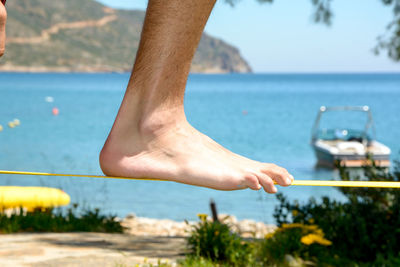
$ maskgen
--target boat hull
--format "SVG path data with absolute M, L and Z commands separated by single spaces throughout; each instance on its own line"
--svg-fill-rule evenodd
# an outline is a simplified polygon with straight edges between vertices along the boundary
M 317 167 L 335 168 L 338 161 L 342 166 L 351 167 L 360 167 L 371 164 L 371 160 L 374 161 L 375 165 L 381 167 L 390 167 L 390 154 L 348 154 L 338 153 L 336 154 L 329 151 L 321 148 L 313 144 L 314 151 L 317 159 Z

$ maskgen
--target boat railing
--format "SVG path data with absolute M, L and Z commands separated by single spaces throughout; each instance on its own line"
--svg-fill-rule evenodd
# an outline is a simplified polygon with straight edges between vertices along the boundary
M 364 128 L 364 134 L 366 138 L 368 135 L 368 131 L 371 130 L 372 132 L 372 138 L 375 139 L 376 137 L 375 127 L 373 121 L 372 114 L 369 107 L 367 106 L 333 106 L 331 107 L 321 106 L 318 114 L 315 121 L 314 125 L 312 129 L 312 134 L 311 143 L 314 143 L 318 138 L 318 137 L 320 130 L 319 130 L 321 118 L 324 113 L 330 111 L 358 111 L 363 112 L 367 114 L 368 119 Z

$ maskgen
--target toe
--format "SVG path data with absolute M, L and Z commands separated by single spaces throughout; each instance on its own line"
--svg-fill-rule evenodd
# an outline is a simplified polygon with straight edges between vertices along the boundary
M 277 192 L 277 188 L 275 187 L 274 182 L 271 178 L 271 177 L 264 173 L 261 172 L 257 174 L 259 181 L 262 186 L 267 193 L 275 193 Z
M 294 177 L 290 175 L 287 170 L 274 164 L 264 164 L 262 170 L 262 172 L 266 174 L 279 184 L 279 185 L 284 186 L 289 186 L 292 182 Z
M 255 175 L 250 173 L 245 176 L 245 182 L 246 186 L 250 188 L 250 189 L 257 190 L 261 189 L 261 185 L 260 185 L 258 177 Z

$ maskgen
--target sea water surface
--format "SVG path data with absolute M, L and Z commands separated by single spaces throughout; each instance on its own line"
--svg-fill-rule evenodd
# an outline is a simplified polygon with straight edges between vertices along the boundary
M 338 175 L 334 171 L 315 169 L 315 157 L 310 146 L 311 129 L 320 106 L 357 105 L 369 105 L 373 113 L 377 131 L 377 139 L 392 148 L 392 159 L 399 158 L 400 142 L 400 74 L 312 74 L 300 75 L 284 74 L 280 75 L 246 74 L 210 75 L 192 74 L 189 78 L 185 100 L 185 108 L 188 119 L 195 127 L 232 151 L 257 160 L 276 163 L 286 168 L 298 179 L 331 179 Z M 115 118 L 129 78 L 129 74 L 44 74 L 0 73 L 0 123 L 5 128 L 0 133 L 0 169 L 83 174 L 101 174 L 98 162 L 98 155 Z M 214 199 L 220 212 L 234 215 L 241 219 L 247 218 L 273 223 L 273 210 L 277 202 L 274 196 L 261 191 L 246 190 L 226 192 L 168 182 L 140 181 L 82 178 L 0 175 L 0 185 L 49 186 L 61 188 L 69 194 L 73 202 L 85 207 L 100 207 L 104 212 L 124 216 L 132 212 L 139 216 L 180 220 L 195 220 L 197 213 L 209 213 L 209 199 Z M 306 200 L 311 197 L 317 198 L 326 195 L 343 201 L 341 194 L 335 189 L 327 187 L 293 187 L 277 189 L 291 199 Z M 16 117 L 21 121 L 21 125 L 12 129 L 6 125 Z M 59 109 L 58 117 L 51 114 L 54 107 Z M 54 102 L 45 101 L 48 96 L 54 97 Z

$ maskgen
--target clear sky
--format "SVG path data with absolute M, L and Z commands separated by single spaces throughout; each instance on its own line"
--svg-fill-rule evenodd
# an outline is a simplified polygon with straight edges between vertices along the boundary
M 206 27 L 206 32 L 214 36 L 222 39 L 239 48 L 243 57 L 247 60 L 255 72 L 279 73 L 286 72 L 306 73 L 313 72 L 400 72 L 400 63 L 395 63 L 384 54 L 377 56 L 371 51 L 376 44 L 376 37 L 384 32 L 386 26 L 393 17 L 391 8 L 383 5 L 380 0 L 334 0 L 332 4 L 334 15 L 332 27 L 328 27 L 313 23 L 311 16 L 312 12 L 311 0 L 274 0 L 274 4 L 260 4 L 253 0 L 241 0 L 233 9 L 222 0 L 218 0 Z M 115 8 L 146 9 L 147 0 L 100 0 L 98 1 Z

